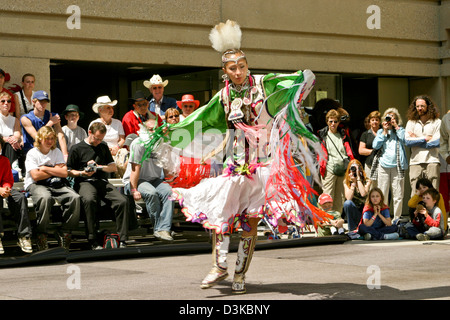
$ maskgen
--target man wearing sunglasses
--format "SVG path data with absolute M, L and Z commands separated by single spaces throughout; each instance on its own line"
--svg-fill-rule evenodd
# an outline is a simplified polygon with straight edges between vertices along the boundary
M 149 111 L 149 102 L 143 92 L 138 90 L 135 93 L 134 97 L 129 99 L 133 100 L 133 110 L 128 111 L 124 116 L 122 120 L 122 125 L 126 136 L 133 134 L 138 134 L 139 128 L 140 130 L 139 124 L 147 124 L 149 119 L 157 119 L 158 126 L 162 125 L 163 122 L 161 117 L 157 116 L 155 112 Z
M 162 117 L 164 117 L 165 111 L 169 108 L 174 107 L 172 108 L 177 108 L 177 103 L 176 99 L 170 97 L 164 96 L 164 89 L 168 84 L 168 80 L 163 81 L 159 75 L 153 75 L 153 77 L 149 80 L 144 81 L 144 86 L 148 88 L 152 96 L 149 105 L 149 110 L 158 114 Z

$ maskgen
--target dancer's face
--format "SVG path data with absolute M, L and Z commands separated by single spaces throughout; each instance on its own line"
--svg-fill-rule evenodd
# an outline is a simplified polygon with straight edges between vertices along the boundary
M 242 85 L 244 82 L 247 76 L 248 72 L 248 65 L 246 59 L 241 59 L 236 62 L 232 61 L 228 62 L 223 68 L 224 73 L 228 75 L 229 79 L 236 85 Z M 237 59 L 242 55 L 238 53 L 236 54 L 231 54 L 228 58 L 236 60 Z

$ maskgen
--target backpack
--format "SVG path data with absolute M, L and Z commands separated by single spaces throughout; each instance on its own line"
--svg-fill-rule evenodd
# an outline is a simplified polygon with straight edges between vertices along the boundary
M 112 233 L 106 233 L 104 237 L 103 247 L 104 249 L 108 249 L 119 248 L 120 244 L 120 237 L 118 234 Z

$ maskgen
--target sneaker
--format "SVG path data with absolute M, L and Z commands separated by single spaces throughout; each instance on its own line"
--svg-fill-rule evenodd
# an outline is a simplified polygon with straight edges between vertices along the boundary
M 46 249 L 50 248 L 48 246 L 47 238 L 47 234 L 38 234 L 37 239 L 37 245 L 38 251 L 48 250 Z
M 372 239 L 372 237 L 370 233 L 366 233 L 364 236 L 364 240 L 368 241 Z
M 60 231 L 56 231 L 55 234 L 55 238 L 57 239 L 59 247 L 64 248 L 64 249 L 69 250 L 71 242 L 71 234 L 69 233 L 64 233 Z
M 160 231 L 158 231 L 154 232 L 154 235 L 158 240 L 173 241 L 173 239 L 169 232 L 164 230 Z
M 4 250 L 3 245 L 1 239 L 0 240 L 0 254 L 4 254 Z
M 22 251 L 26 253 L 31 253 L 33 252 L 31 240 L 29 237 L 24 236 L 18 238 L 18 244 Z
M 383 239 L 388 240 L 395 240 L 399 239 L 399 235 L 396 231 L 395 233 L 384 234 Z
M 430 237 L 426 234 L 420 233 L 416 235 L 416 239 L 420 241 L 426 241 L 430 240 Z
M 126 242 L 124 241 L 120 241 L 119 248 L 126 248 L 127 246 Z

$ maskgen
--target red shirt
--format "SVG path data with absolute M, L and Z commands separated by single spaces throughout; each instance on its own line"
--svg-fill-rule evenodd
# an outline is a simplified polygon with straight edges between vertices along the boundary
M 4 187 L 3 188 L 7 186 L 11 188 L 13 187 L 14 182 L 13 173 L 12 175 L 11 165 L 9 161 L 5 156 L 1 155 L 0 156 L 0 187 Z
M 139 124 L 144 124 L 142 123 L 149 119 L 154 119 L 158 118 L 157 123 L 160 127 L 163 123 L 161 117 L 155 115 L 157 114 L 148 110 L 148 115 L 146 119 L 142 119 L 136 111 L 132 110 L 130 110 L 130 111 L 126 113 L 122 119 L 122 125 L 125 133 L 125 137 L 132 133 L 138 134 L 137 133 L 140 129 Z

